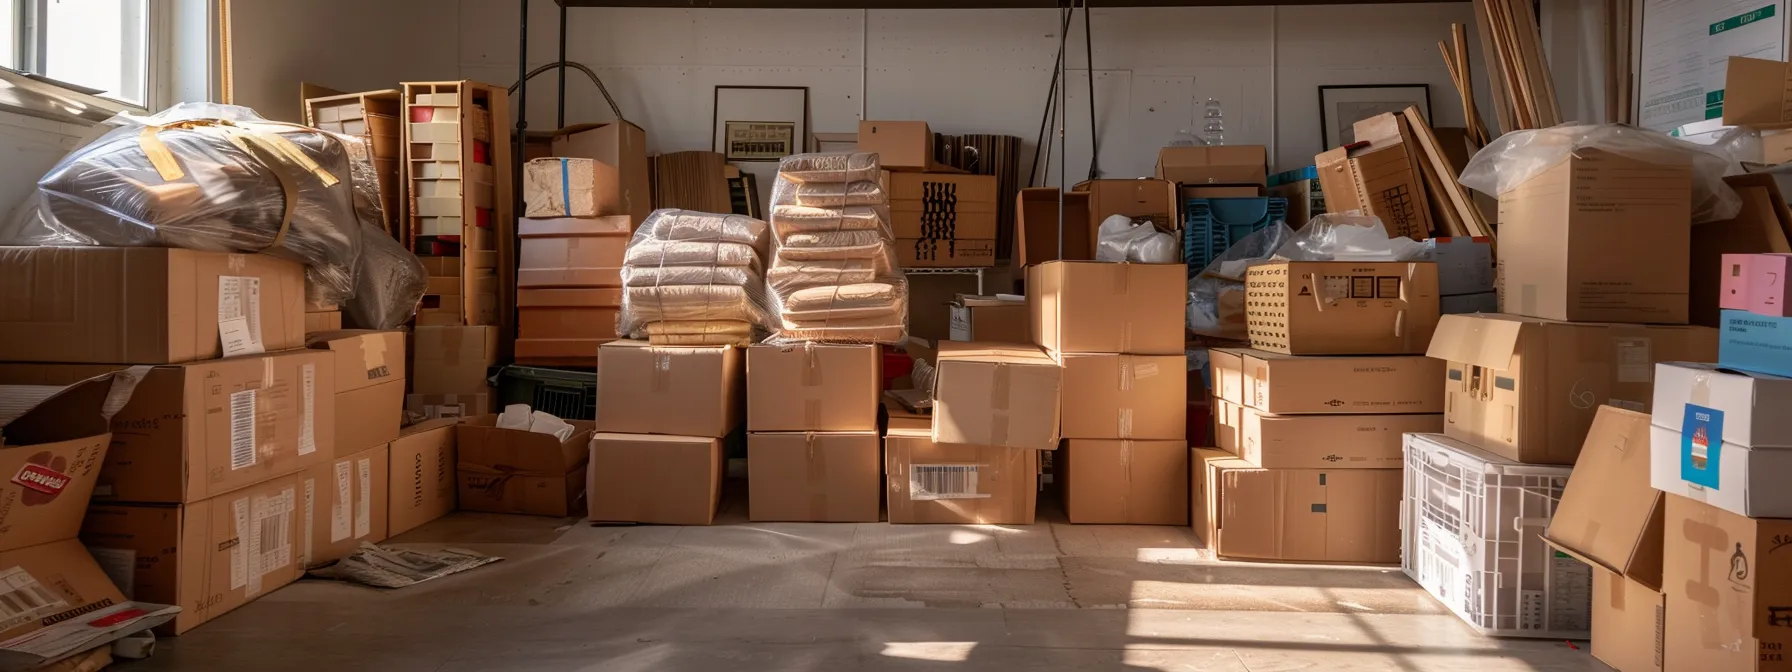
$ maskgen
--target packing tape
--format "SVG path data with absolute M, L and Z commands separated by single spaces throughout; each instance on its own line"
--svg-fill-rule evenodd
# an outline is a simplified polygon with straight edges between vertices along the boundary
M 1118 438 L 1125 439 L 1129 439 L 1133 438 L 1133 431 L 1134 409 L 1127 407 L 1120 407 L 1117 412 L 1117 421 L 1116 434 Z
M 1120 355 L 1117 367 L 1119 378 L 1118 388 L 1120 392 L 1130 392 L 1132 389 L 1132 383 L 1136 375 L 1131 356 L 1127 355 Z
M 1694 374 L 1689 400 L 1693 404 L 1710 407 L 1710 392 L 1711 374 L 1703 372 Z
M 370 380 L 376 377 L 373 372 L 386 365 L 386 356 L 385 333 L 381 332 L 367 335 L 362 339 L 363 343 L 362 352 L 364 365 Z M 377 377 L 384 377 L 388 373 Z M 338 381 L 339 386 L 342 381 Z
M 992 412 L 990 445 L 1006 447 L 1008 442 L 1009 403 L 1012 373 L 1007 363 L 997 361 L 992 375 L 991 392 L 989 403 Z
M 805 342 L 801 349 L 801 385 L 805 387 L 819 387 L 824 383 L 823 370 L 819 350 L 813 342 Z
M 672 356 L 669 350 L 658 348 L 651 348 L 652 360 L 652 369 L 650 375 L 650 391 L 656 393 L 668 392 L 672 385 L 671 377 L 672 363 Z
M 1114 271 L 1113 278 L 1114 295 L 1125 295 L 1129 293 L 1130 269 L 1130 263 L 1126 262 L 1120 262 L 1111 265 Z
M 1121 490 L 1119 499 L 1121 514 L 1121 523 L 1132 523 L 1133 517 L 1130 508 L 1130 499 L 1133 483 L 1132 467 L 1133 463 L 1133 441 L 1123 439 L 1120 443 L 1120 462 L 1124 477 L 1124 486 Z
M 1324 293 L 1324 287 L 1320 282 L 1317 273 L 1308 273 L 1303 277 L 1311 289 L 1316 311 L 1323 312 L 1326 308 Z
M 446 364 L 453 366 L 460 365 L 464 337 L 461 328 L 445 327 L 432 330 L 432 333 L 440 334 L 440 339 L 442 343 L 442 355 Z
M 805 488 L 809 494 L 809 517 L 813 523 L 827 520 L 827 484 L 826 453 L 825 446 L 819 446 L 815 432 L 806 432 L 804 436 L 807 458 L 807 477 Z
M 566 216 L 573 216 L 570 192 L 570 182 L 569 159 L 565 158 L 560 158 L 561 185 L 562 191 L 562 199 Z
M 231 253 L 226 256 L 226 264 L 228 269 L 233 273 L 239 273 L 243 271 L 246 266 L 246 256 L 241 254 Z

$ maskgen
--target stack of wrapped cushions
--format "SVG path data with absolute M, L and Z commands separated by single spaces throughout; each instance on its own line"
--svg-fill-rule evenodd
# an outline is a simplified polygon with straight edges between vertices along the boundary
M 784 159 L 773 191 L 770 218 L 774 246 L 766 280 L 777 321 L 770 342 L 900 343 L 906 335 L 906 281 L 896 264 L 886 195 L 879 182 L 881 172 L 877 154 L 798 154 Z
M 627 248 L 621 274 L 624 288 L 618 332 L 659 345 L 745 345 L 756 341 L 756 330 L 773 327 L 765 298 L 764 258 L 767 247 L 767 224 L 745 216 L 666 209 L 653 212 L 636 231 Z

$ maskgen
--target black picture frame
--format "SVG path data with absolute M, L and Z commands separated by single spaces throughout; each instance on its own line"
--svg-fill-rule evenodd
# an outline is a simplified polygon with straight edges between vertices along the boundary
M 727 136 L 727 126 L 730 122 L 795 123 L 793 154 L 807 152 L 811 128 L 811 119 L 809 87 L 798 86 L 718 85 L 714 89 L 712 99 L 712 151 L 728 156 L 724 143 Z M 778 102 L 782 113 L 768 113 L 768 105 L 760 105 L 753 109 L 724 110 L 724 91 L 790 92 L 791 100 Z M 776 162 L 778 158 L 732 158 L 729 162 Z M 789 113 L 794 105 L 800 105 L 800 115 Z M 727 116 L 739 114 L 738 119 Z

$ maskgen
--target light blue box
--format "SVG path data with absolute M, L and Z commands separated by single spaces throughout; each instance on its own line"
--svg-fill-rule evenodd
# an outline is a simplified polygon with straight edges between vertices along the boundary
M 1792 377 L 1792 318 L 1768 316 L 1744 311 L 1726 310 L 1721 312 L 1723 324 L 1720 335 L 1719 363 L 1722 367 L 1752 372 Z

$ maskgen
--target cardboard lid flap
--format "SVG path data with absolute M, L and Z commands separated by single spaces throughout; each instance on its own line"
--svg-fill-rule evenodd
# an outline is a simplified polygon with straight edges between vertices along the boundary
M 1471 316 L 1457 315 L 1445 315 L 1440 319 L 1426 353 L 1428 357 L 1480 366 L 1496 370 L 1506 370 L 1510 365 L 1519 343 L 1524 323 L 1510 320 L 1477 319 Z
M 129 401 L 136 386 L 153 367 L 135 366 L 123 370 L 104 374 L 64 387 L 20 385 L 0 386 L 0 444 L 17 445 L 32 445 L 72 440 L 105 434 L 110 431 L 110 420 Z
M 1743 125 L 1772 124 L 1792 120 L 1787 118 L 1785 102 L 1786 86 L 1792 77 L 1792 65 L 1779 61 L 1740 57 L 1730 57 L 1727 61 L 1722 120 L 1725 125 Z

